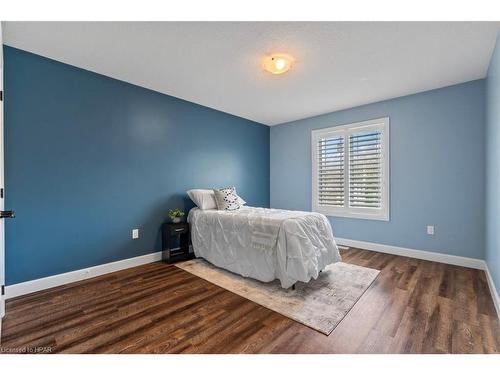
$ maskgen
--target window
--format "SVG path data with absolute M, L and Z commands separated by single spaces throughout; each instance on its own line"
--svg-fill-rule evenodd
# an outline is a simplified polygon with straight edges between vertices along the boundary
M 389 117 L 312 131 L 312 150 L 313 210 L 327 215 L 389 221 Z

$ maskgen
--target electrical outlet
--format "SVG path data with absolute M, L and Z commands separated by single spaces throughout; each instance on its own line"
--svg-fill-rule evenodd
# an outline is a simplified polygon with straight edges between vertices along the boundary
M 430 235 L 434 235 L 434 226 L 432 225 L 428 225 L 427 228 L 427 234 Z
M 139 237 L 139 229 L 133 229 L 132 232 L 132 239 L 138 239 Z

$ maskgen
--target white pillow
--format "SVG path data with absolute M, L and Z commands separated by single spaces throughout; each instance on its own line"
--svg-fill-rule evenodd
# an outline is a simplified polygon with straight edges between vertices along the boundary
M 217 209 L 217 206 L 213 189 L 192 189 L 188 191 L 187 190 L 187 194 L 190 198 L 199 208 L 203 210 L 212 209 Z M 247 203 L 238 195 L 238 202 L 240 206 L 243 206 Z M 236 190 L 234 193 L 236 194 Z
M 240 209 L 240 205 L 239 202 L 240 198 L 236 193 L 235 187 L 227 187 L 229 188 L 215 189 L 213 190 L 218 210 L 223 210 L 232 211 Z
M 190 198 L 200 209 L 204 210 L 213 209 L 217 209 L 217 205 L 215 200 L 215 196 L 213 190 L 203 189 L 192 189 L 186 192 Z

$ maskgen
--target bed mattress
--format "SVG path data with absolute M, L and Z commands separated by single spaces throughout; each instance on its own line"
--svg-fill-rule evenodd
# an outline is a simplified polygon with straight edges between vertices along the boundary
M 214 265 L 244 276 L 267 282 L 279 279 L 283 288 L 288 288 L 298 281 L 307 282 L 312 278 L 317 278 L 320 271 L 330 264 L 341 260 L 333 235 L 330 223 L 324 215 L 317 213 L 250 207 L 246 206 L 235 211 L 201 210 L 195 207 L 189 212 L 188 221 L 191 225 L 191 234 L 193 249 L 197 257 L 202 257 Z

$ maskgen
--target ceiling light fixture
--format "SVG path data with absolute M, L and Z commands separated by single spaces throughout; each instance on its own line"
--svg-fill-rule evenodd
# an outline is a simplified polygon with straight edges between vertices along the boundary
M 273 74 L 281 74 L 286 72 L 290 69 L 293 62 L 293 57 L 289 55 L 285 54 L 271 54 L 273 55 L 265 56 L 263 66 L 265 70 Z

